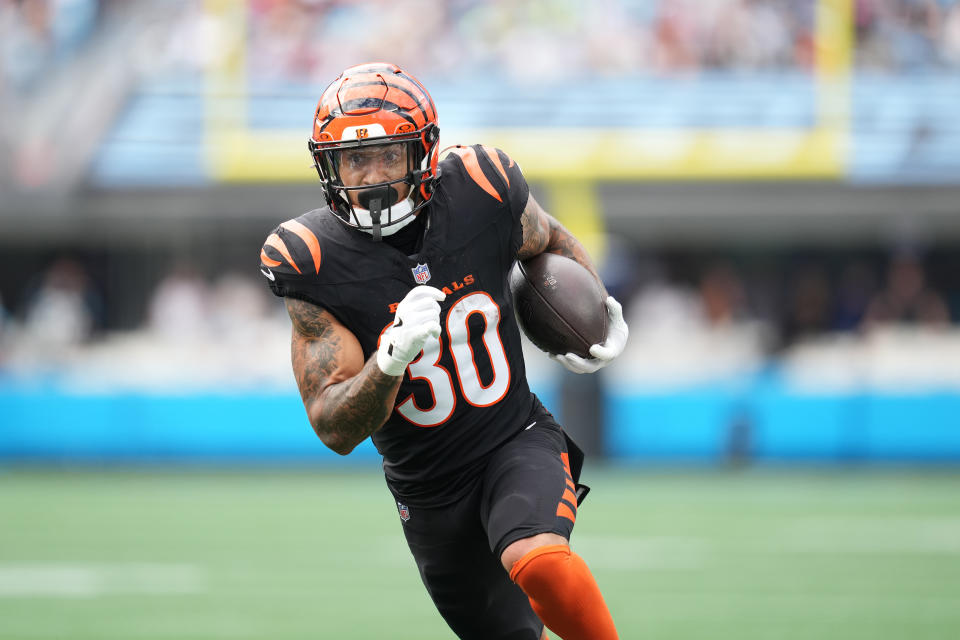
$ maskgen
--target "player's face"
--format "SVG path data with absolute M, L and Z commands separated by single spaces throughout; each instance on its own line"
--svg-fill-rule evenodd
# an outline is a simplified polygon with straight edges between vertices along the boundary
M 344 185 L 350 187 L 376 184 L 404 178 L 408 172 L 406 144 L 398 143 L 383 146 L 340 150 L 339 172 Z M 407 197 L 410 186 L 403 183 L 397 183 L 391 186 L 399 193 L 398 202 Z M 348 191 L 352 205 L 359 205 L 358 197 L 359 191 Z

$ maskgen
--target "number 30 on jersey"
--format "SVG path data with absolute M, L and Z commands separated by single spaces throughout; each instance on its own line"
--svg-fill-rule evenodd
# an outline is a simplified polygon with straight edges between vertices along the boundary
M 474 406 L 481 407 L 493 405 L 502 399 L 510 385 L 510 367 L 499 335 L 500 309 L 488 293 L 479 291 L 465 296 L 452 305 L 447 313 L 445 325 L 459 387 L 465 401 Z M 426 343 L 421 355 L 407 366 L 410 380 L 423 379 L 429 384 L 433 398 L 433 406 L 426 409 L 418 407 L 412 394 L 397 405 L 396 409 L 405 419 L 421 427 L 439 426 L 453 414 L 457 400 L 451 372 L 439 364 L 442 355 L 443 343 L 440 337 Z M 480 314 L 484 324 L 482 340 L 492 367 L 492 378 L 486 386 L 481 382 L 478 368 L 470 342 L 468 323 L 472 314 Z

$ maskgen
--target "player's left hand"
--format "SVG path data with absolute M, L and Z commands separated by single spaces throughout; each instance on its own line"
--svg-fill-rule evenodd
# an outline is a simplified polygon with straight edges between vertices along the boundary
M 573 353 L 558 355 L 550 354 L 550 358 L 558 362 L 572 372 L 577 374 L 592 373 L 604 367 L 621 354 L 625 347 L 629 332 L 627 325 L 623 318 L 622 307 L 614 297 L 608 296 L 605 301 L 608 314 L 609 326 L 606 339 L 603 343 L 592 345 L 589 350 L 591 358 L 584 358 Z

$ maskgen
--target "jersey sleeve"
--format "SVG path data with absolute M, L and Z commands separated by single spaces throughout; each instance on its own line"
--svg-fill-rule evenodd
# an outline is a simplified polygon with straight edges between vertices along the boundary
M 494 168 L 497 176 L 503 179 L 501 186 L 504 201 L 508 204 L 512 219 L 511 224 L 509 252 L 511 259 L 515 258 L 523 242 L 523 235 L 521 219 L 529 197 L 529 187 L 519 165 L 503 151 L 489 147 L 481 147 Z
M 271 290 L 276 296 L 300 298 L 320 304 L 315 298 L 313 276 L 319 273 L 322 258 L 320 246 L 317 236 L 312 230 L 297 220 L 288 220 L 274 229 L 265 240 L 260 253 L 260 272 L 267 280 Z
M 470 146 L 457 146 L 451 149 L 452 153 L 458 156 L 469 179 L 490 197 L 507 206 L 515 220 L 519 220 L 525 208 L 529 194 L 529 187 L 518 164 L 504 152 L 494 147 L 479 144 Z
M 504 180 L 501 186 L 504 199 L 509 205 L 512 214 L 515 219 L 519 219 L 525 209 L 529 195 L 529 187 L 519 166 L 514 160 L 501 150 L 483 145 L 483 150 L 496 171 L 496 175 Z

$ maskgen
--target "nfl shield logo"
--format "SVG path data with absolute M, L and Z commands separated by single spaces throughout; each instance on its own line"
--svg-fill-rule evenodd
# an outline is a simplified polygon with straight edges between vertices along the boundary
M 419 264 L 411 270 L 414 278 L 417 283 L 422 285 L 429 281 L 431 278 L 430 270 L 427 264 Z
M 397 506 L 399 514 L 403 522 L 407 521 L 411 518 L 409 508 L 405 505 L 397 501 Z

